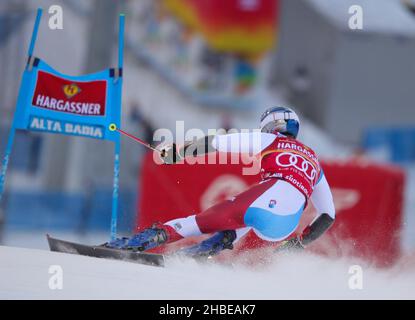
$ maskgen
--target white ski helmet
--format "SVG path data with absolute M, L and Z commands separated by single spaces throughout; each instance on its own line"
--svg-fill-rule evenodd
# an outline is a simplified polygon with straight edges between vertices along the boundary
M 298 115 L 291 109 L 287 107 L 273 107 L 268 109 L 263 113 L 261 117 L 260 124 L 261 132 L 272 133 L 278 132 L 296 138 L 298 134 L 299 130 L 300 122 Z

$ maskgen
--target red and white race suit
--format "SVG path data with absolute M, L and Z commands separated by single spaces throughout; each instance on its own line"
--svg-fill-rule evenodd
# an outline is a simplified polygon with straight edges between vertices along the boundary
M 312 149 L 297 140 L 284 135 L 256 132 L 218 135 L 212 140 L 212 146 L 217 150 L 223 152 L 234 152 L 261 155 L 261 173 L 262 181 L 229 200 L 224 201 L 196 215 L 170 221 L 165 224 L 174 229 L 176 234 L 180 237 L 192 236 L 219 231 L 232 229 L 237 230 L 238 239 L 251 229 L 261 238 L 270 241 L 278 241 L 286 238 L 297 228 L 303 211 L 310 198 L 319 214 L 328 213 L 334 220 L 335 212 L 332 195 L 328 184 L 315 153 Z

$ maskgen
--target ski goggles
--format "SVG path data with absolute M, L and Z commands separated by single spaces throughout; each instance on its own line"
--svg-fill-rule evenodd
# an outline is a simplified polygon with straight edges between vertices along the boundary
M 283 119 L 279 119 L 272 121 L 267 124 L 263 127 L 261 128 L 261 132 L 266 133 L 272 133 L 276 131 L 279 132 L 285 132 L 287 129 L 287 121 Z

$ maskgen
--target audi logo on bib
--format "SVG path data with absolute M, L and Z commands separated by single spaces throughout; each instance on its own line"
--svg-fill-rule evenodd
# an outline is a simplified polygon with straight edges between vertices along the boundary
M 279 154 L 276 158 L 276 164 L 281 167 L 292 167 L 304 173 L 307 178 L 314 182 L 317 175 L 317 170 L 310 161 L 299 155 L 292 153 L 288 152 L 284 152 Z
M 273 177 L 284 180 L 296 188 L 308 198 L 311 196 L 315 185 L 320 177 L 321 169 L 318 159 L 313 150 L 303 144 L 298 140 L 283 138 L 276 136 L 276 138 L 261 154 L 261 175 L 264 180 L 269 177 Z

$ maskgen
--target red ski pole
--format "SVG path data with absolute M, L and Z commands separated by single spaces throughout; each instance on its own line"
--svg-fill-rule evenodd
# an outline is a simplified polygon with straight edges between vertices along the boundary
M 111 125 L 110 123 L 109 130 L 112 131 L 116 131 L 143 145 L 148 148 L 154 151 L 159 152 L 162 157 L 164 156 L 165 151 L 163 150 L 159 150 L 154 147 L 149 143 L 148 143 L 141 139 L 133 135 L 122 130 L 112 123 Z

